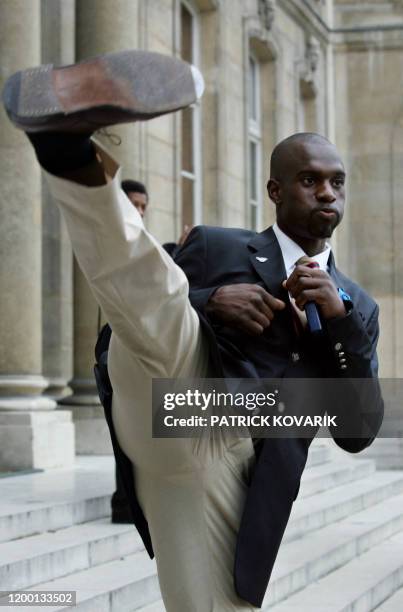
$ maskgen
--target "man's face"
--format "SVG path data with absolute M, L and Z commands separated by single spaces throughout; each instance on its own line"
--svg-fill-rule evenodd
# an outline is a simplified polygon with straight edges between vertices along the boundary
M 277 215 L 277 221 L 281 229 L 296 241 L 300 239 L 311 240 L 329 238 L 343 217 L 345 197 L 345 172 L 343 164 L 334 146 L 324 143 L 300 143 L 293 144 L 287 154 L 281 178 L 277 181 L 269 181 L 269 195 L 276 205 Z
M 144 217 L 148 203 L 146 194 L 137 192 L 129 192 L 127 195 L 129 199 L 133 204 L 138 211 L 142 218 Z

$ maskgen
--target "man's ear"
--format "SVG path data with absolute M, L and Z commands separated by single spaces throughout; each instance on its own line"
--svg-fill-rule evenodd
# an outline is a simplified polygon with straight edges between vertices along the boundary
M 275 179 L 270 178 L 267 184 L 267 189 L 269 197 L 273 202 L 277 207 L 281 202 L 281 190 L 280 183 Z

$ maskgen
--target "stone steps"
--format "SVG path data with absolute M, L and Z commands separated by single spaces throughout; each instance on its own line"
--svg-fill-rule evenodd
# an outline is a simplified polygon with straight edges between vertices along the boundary
M 403 587 L 403 582 L 403 494 L 371 508 L 335 525 L 319 531 L 300 541 L 289 544 L 281 549 L 271 580 L 270 591 L 263 604 L 263 609 L 272 612 L 369 612 L 375 609 L 380 612 L 400 612 L 403 608 Z M 145 608 L 140 612 L 164 612 L 165 608 L 161 600 Z M 391 599 L 384 600 L 392 594 Z
M 371 460 L 362 460 L 350 461 L 343 460 L 329 462 L 322 465 L 316 465 L 305 470 L 302 478 L 300 496 L 305 497 L 339 486 L 342 484 L 364 478 L 375 472 L 375 462 Z
M 56 469 L 34 474 L 5 478 L 0 480 L 0 497 L 2 501 L 0 511 L 0 542 L 32 535 L 46 530 L 54 530 L 93 520 L 110 515 L 110 497 L 115 488 L 114 459 L 108 455 L 100 457 L 76 457 L 75 469 Z
M 403 588 L 399 588 L 396 592 L 382 603 L 376 608 L 376 612 L 399 612 L 403 610 Z M 156 608 L 154 612 L 158 612 L 158 608 Z
M 264 603 L 264 607 L 271 606 L 308 586 L 314 581 L 342 566 L 397 534 L 403 537 L 403 493 L 352 515 L 340 521 L 308 534 L 301 538 L 284 544 L 280 549 L 271 579 L 271 585 Z M 400 559 L 403 564 L 403 551 Z
M 6 509 L 7 513 L 0 516 L 0 542 L 23 538 L 41 532 L 45 524 L 49 530 L 55 530 L 78 524 L 80 524 L 99 519 L 110 515 L 110 501 L 113 490 L 107 495 L 92 497 L 86 499 L 63 503 L 50 505 L 47 504 L 40 507 L 36 503 L 36 507 L 31 509 L 29 507 L 23 508 L 20 506 L 18 513 L 13 513 L 11 508 Z
M 329 445 L 325 444 L 321 444 L 315 441 L 312 444 L 309 451 L 306 468 L 311 467 L 318 465 L 321 465 L 328 462 L 332 459 L 332 449 Z
M 77 599 L 74 609 L 83 612 L 126 612 L 143 607 L 160 599 L 160 594 L 155 561 L 149 559 L 145 552 L 141 551 L 123 558 L 111 561 L 101 565 L 70 574 L 52 581 L 44 582 L 30 588 L 30 590 L 53 591 L 76 591 Z M 35 606 L 35 612 L 53 612 L 72 608 L 67 606 Z M 21 612 L 26 612 L 27 608 L 22 606 L 17 606 L 12 608 Z
M 391 497 L 403 492 L 403 472 L 394 471 L 374 472 L 371 476 L 337 487 L 310 497 L 303 498 L 303 486 L 301 486 L 301 499 L 297 498 L 292 511 L 289 523 L 286 530 L 283 541 L 289 541 L 300 537 L 307 533 L 321 528 L 334 522 L 342 519 Z
M 364 451 L 365 456 L 375 460 L 378 469 L 403 469 L 403 437 L 394 437 L 392 438 L 377 438 L 369 448 Z M 401 423 L 397 423 L 396 425 L 395 436 L 398 427 L 401 427 Z
M 265 599 L 264 608 L 271 612 L 360 612 L 373 610 L 382 597 L 387 597 L 397 589 L 400 584 L 400 567 L 403 563 L 403 495 L 398 495 L 368 508 L 340 522 L 283 546 L 280 550 L 271 581 L 269 594 Z M 332 594 L 339 592 L 333 584 L 333 580 L 336 585 L 340 565 L 351 569 L 344 578 L 350 582 L 355 582 L 355 576 L 364 583 L 368 572 L 371 577 L 358 594 L 357 603 L 352 593 L 352 601 L 347 602 L 346 607 L 339 606 Z M 372 560 L 380 554 L 384 560 L 388 559 L 387 549 L 389 541 L 393 542 L 395 553 L 388 571 L 384 572 L 379 582 L 375 582 L 372 570 Z M 306 606 L 302 607 L 300 595 L 312 588 L 311 583 L 322 582 L 335 575 L 318 599 L 318 605 L 311 606 L 310 596 L 306 597 Z M 376 610 L 380 612 L 400 612 L 403 608 L 403 587 L 392 598 L 387 600 Z M 144 612 L 164 612 L 163 602 L 159 601 L 144 609 Z M 373 555 L 367 556 L 373 550 L 378 551 Z M 326 604 L 326 596 L 332 601 Z M 355 608 L 357 604 L 367 606 Z M 294 596 L 288 594 L 295 590 Z M 324 573 L 327 578 L 320 578 Z M 401 550 L 399 557 L 399 545 Z
M 400 612 L 401 606 L 394 607 L 393 596 L 389 602 L 392 607 L 386 608 L 388 601 L 378 607 L 386 598 L 392 595 L 403 585 L 403 564 L 402 560 L 403 540 L 403 533 L 399 533 L 331 573 L 279 604 L 265 609 L 271 612 L 370 612 L 376 609 L 385 612 Z M 403 601 L 400 593 L 396 593 L 396 603 Z
M 0 543 L 0 583 L 5 585 L 10 589 L 18 589 L 49 580 L 97 565 L 139 551 L 142 546 L 139 536 L 132 525 L 112 525 L 108 517 L 58 530 L 50 530 L 45 533 Z M 349 497 L 334 500 L 334 505 L 329 507 L 329 499 L 333 502 L 333 492 L 325 492 L 311 499 L 302 497 L 303 501 L 297 500 L 284 542 L 308 531 L 309 523 L 324 526 L 336 517 L 346 516 L 352 508 L 366 507 L 366 498 L 374 499 L 374 491 L 379 487 L 378 499 L 383 499 L 383 494 L 390 493 L 391 485 L 397 484 L 403 488 L 403 477 L 401 483 L 396 473 L 392 473 L 387 480 L 384 475 L 375 474 L 363 489 L 361 481 L 358 493 L 358 500 L 362 504 L 357 506 L 357 491 L 355 485 Z M 340 465 L 340 473 L 344 480 L 349 474 L 351 478 L 357 478 L 363 464 L 365 474 L 372 462 L 355 460 Z M 317 482 L 319 476 L 328 482 L 330 472 L 337 481 L 337 466 L 330 463 L 308 469 L 307 473 L 314 472 L 312 482 Z M 310 486 L 311 480 L 307 477 L 301 487 L 303 493 L 306 486 Z M 311 508 L 313 499 L 317 508 Z M 301 507 L 303 512 L 302 516 L 297 512 Z
M 9 589 L 23 589 L 32 585 L 66 575 L 122 557 L 143 550 L 143 545 L 133 525 L 112 525 L 109 518 L 77 525 L 53 532 L 49 532 L 0 544 L 0 584 L 4 585 Z
M 313 582 L 336 573 L 350 563 L 376 548 L 385 553 L 384 543 L 398 537 L 401 546 L 403 534 L 403 515 L 401 511 L 403 503 L 403 494 L 378 504 L 339 522 L 328 526 L 304 537 L 286 544 L 281 548 L 273 574 L 269 593 L 264 603 L 265 609 L 277 610 L 277 605 L 287 597 L 291 601 L 295 593 L 302 593 L 311 588 Z M 139 609 L 143 612 L 156 612 L 164 609 L 161 601 L 156 601 L 159 595 L 155 564 L 149 560 L 145 552 L 140 552 L 50 581 L 35 585 L 34 590 L 77 590 L 77 604 L 76 609 L 81 611 L 106 610 L 110 612 Z M 371 600 L 372 595 L 363 590 L 359 595 L 363 601 Z M 379 589 L 383 590 L 389 574 L 384 573 Z M 136 608 L 126 607 L 128 602 L 136 602 Z M 391 575 L 394 576 L 396 568 L 394 561 L 391 567 Z M 323 602 L 317 607 L 318 612 L 324 612 Z M 144 610 L 142 606 L 149 603 L 153 603 Z M 400 564 L 403 556 L 400 550 Z M 55 607 L 54 610 L 68 609 Z M 368 585 L 373 586 L 373 578 Z M 329 596 L 333 600 L 333 590 Z M 306 612 L 311 610 L 307 607 Z
M 139 610 L 139 612 L 166 612 L 166 609 L 161 599 L 157 601 L 144 607 Z

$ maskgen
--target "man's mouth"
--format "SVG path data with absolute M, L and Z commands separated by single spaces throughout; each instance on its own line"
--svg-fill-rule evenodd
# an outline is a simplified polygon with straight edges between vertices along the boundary
M 322 219 L 331 220 L 338 217 L 338 215 L 337 211 L 330 209 L 320 209 L 322 210 L 315 211 Z

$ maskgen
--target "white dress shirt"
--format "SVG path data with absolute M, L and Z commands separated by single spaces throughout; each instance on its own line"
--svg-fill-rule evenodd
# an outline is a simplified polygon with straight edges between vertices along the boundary
M 327 265 L 331 249 L 330 245 L 327 242 L 325 249 L 320 253 L 314 256 L 308 256 L 298 244 L 296 243 L 280 229 L 276 222 L 272 227 L 277 239 L 281 250 L 287 277 L 287 278 L 291 275 L 299 259 L 304 256 L 318 263 L 320 269 L 327 271 Z M 306 328 L 307 324 L 306 313 L 298 308 L 293 297 L 289 294 L 291 304 L 302 325 L 302 328 Z
M 312 256 L 308 256 L 298 244 L 296 243 L 280 229 L 276 222 L 274 223 L 273 228 L 281 250 L 287 277 L 288 278 L 294 270 L 297 262 L 301 257 L 305 256 L 319 264 L 319 268 L 327 272 L 327 265 L 331 250 L 330 244 L 326 243 L 325 249 L 319 254 Z

